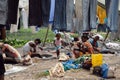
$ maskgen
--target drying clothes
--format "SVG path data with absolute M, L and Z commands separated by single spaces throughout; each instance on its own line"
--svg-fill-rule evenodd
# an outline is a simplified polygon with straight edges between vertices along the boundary
M 50 11 L 49 19 L 49 23 L 53 23 L 54 19 L 55 6 L 55 0 L 51 0 Z
M 105 4 L 106 10 L 106 14 L 108 17 L 108 12 L 110 5 L 111 0 L 105 0 Z
M 16 24 L 17 22 L 17 18 L 18 6 L 19 0 L 8 0 L 8 16 L 7 23 L 10 24 Z
M 20 13 L 19 15 L 20 11 L 18 9 L 18 12 L 17 15 L 18 13 L 17 18 L 17 23 L 15 24 L 11 24 L 10 29 L 10 33 L 17 32 L 18 30 L 19 21 Z
M 73 30 L 78 31 L 76 32 L 80 32 L 82 29 L 83 24 L 82 26 L 83 22 L 82 9 L 82 0 L 75 0 L 75 11 L 74 15 L 75 15 L 73 20 L 74 22 L 74 26 Z
M 8 7 L 8 0 L 0 0 L 0 24 L 5 25 L 7 20 L 7 15 L 8 9 L 7 11 Z M 10 1 L 11 1 L 12 0 L 10 0 Z
M 42 18 L 41 5 L 41 0 L 29 0 L 29 26 L 33 26 L 42 25 Z
M 66 9 L 67 22 L 67 29 L 68 31 L 72 31 L 72 28 L 73 24 L 72 26 L 73 21 L 73 17 L 74 9 L 74 0 L 67 0 Z
M 42 8 L 41 6 L 42 10 L 42 14 L 43 24 L 44 26 L 48 26 L 49 20 L 50 8 L 51 0 L 41 0 L 41 4 Z
M 0 23 L 0 39 L 1 39 L 5 40 L 6 36 L 6 30 L 5 25 L 1 25 Z
M 107 25 L 105 24 L 98 24 L 97 28 L 97 32 L 106 32 L 107 30 Z
M 19 8 L 27 8 L 28 6 L 28 4 L 29 0 L 19 0 Z
M 26 29 L 28 28 L 28 10 L 29 4 L 29 0 L 19 0 L 19 8 L 21 9 L 20 14 L 21 12 L 20 18 L 21 16 L 21 23 L 23 23 L 23 28 Z
M 118 8 L 119 0 L 111 0 L 110 5 L 109 3 L 108 14 L 108 19 L 107 26 L 109 29 L 109 31 L 113 32 L 117 32 L 118 30 L 118 17 L 119 19 L 118 12 Z M 107 2 L 109 2 L 108 0 Z
M 62 30 L 66 30 L 66 0 L 56 0 L 55 3 L 55 10 L 54 17 L 54 21 L 53 25 L 54 29 Z
M 83 29 L 84 31 L 88 31 L 92 29 L 95 29 L 96 27 L 96 10 L 97 4 L 97 0 L 83 0 L 82 5 L 83 3 L 83 8 L 82 6 L 83 12 Z
M 99 19 L 99 24 L 104 24 L 104 20 L 106 17 L 106 10 L 100 6 L 97 6 L 97 15 Z
M 28 16 L 26 10 L 24 8 L 21 10 L 22 20 L 24 29 L 28 29 Z

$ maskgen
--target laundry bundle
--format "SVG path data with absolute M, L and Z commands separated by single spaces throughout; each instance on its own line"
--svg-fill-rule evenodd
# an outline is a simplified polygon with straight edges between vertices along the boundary
M 64 70 L 63 64 L 62 63 L 58 63 L 54 66 L 56 67 L 53 67 L 49 70 L 50 76 L 59 77 L 65 76 L 64 75 L 65 71 Z
M 110 43 L 106 43 L 107 48 L 116 50 L 120 50 L 120 44 L 116 43 L 108 42 Z

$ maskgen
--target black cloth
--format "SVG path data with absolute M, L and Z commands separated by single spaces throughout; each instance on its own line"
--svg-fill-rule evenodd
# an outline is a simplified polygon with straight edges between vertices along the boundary
M 5 73 L 5 69 L 4 62 L 1 52 L 0 55 L 0 75 L 3 75 Z
M 18 7 L 19 0 L 8 0 L 8 13 L 7 17 L 8 15 L 7 24 L 16 24 L 17 23 L 17 19 Z
M 106 32 L 107 30 L 107 25 L 105 24 L 98 24 L 97 32 Z
M 20 15 L 19 13 L 20 16 L 18 20 L 19 20 L 18 23 L 18 29 L 19 31 L 22 25 L 23 25 L 22 22 L 22 13 L 21 15 L 22 8 L 19 8 L 19 11 Z
M 1 24 L 0 25 L 0 29 L 4 28 L 6 26 Z
M 3 41 L 6 37 L 6 32 L 5 25 L 1 25 L 0 23 L 0 39 L 3 39 Z
M 41 5 L 41 0 L 29 0 L 29 23 L 28 21 L 29 26 L 33 26 L 42 25 L 42 18 Z
M 67 0 L 56 0 L 55 3 L 55 8 L 54 19 L 53 28 L 56 29 L 61 30 L 59 31 L 66 30 L 67 26 L 66 21 L 67 23 L 66 16 L 66 6 Z
M 12 25 L 8 24 L 6 26 L 6 30 L 10 30 L 10 26 Z
M 20 62 L 17 62 L 17 60 L 15 58 L 7 57 L 4 59 L 4 63 L 7 64 L 18 64 Z
M 42 5 L 41 3 L 42 9 L 42 14 L 43 24 L 44 26 L 48 26 L 49 21 L 50 9 L 51 0 L 41 0 Z

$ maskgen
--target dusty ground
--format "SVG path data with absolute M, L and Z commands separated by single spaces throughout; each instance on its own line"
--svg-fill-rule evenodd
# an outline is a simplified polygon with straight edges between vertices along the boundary
M 102 78 L 95 75 L 90 74 L 90 71 L 84 70 L 85 69 L 70 70 L 66 71 L 65 75 L 63 76 L 65 77 L 54 77 L 46 76 L 38 77 L 38 76 L 41 72 L 45 72 L 45 71 L 50 69 L 51 67 L 55 66 L 55 65 L 58 61 L 58 59 L 53 59 L 45 60 L 37 58 L 33 58 L 34 64 L 30 66 L 25 70 L 15 73 L 11 74 L 5 76 L 5 80 L 101 80 Z M 116 78 L 109 79 L 112 80 L 120 80 L 120 56 L 116 55 L 106 54 L 105 53 L 104 58 L 105 63 L 108 63 L 109 65 L 110 66 L 115 67 L 117 68 L 115 72 L 115 74 Z M 21 51 L 21 49 L 18 49 L 18 51 Z

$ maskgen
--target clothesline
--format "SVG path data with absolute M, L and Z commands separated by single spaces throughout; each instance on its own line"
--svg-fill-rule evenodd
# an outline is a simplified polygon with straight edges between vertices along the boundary
M 28 22 L 28 26 L 35 26 L 48 25 L 50 21 L 51 23 L 52 21 L 53 27 L 54 29 L 63 30 L 70 30 L 70 32 L 73 28 L 73 21 L 74 9 L 76 14 L 75 18 L 77 19 L 77 24 L 79 24 L 74 26 L 78 26 L 78 31 L 88 31 L 96 28 L 96 16 L 97 0 L 76 0 L 74 5 L 74 0 L 33 0 L 29 0 L 29 12 L 26 23 Z M 0 11 L 1 11 L 0 16 L 1 17 L 0 24 L 4 25 L 9 24 L 16 24 L 18 20 L 17 17 L 18 10 L 18 6 L 19 0 L 3 0 L 5 1 L 0 1 L 0 6 L 1 4 Z M 110 29 L 110 31 L 114 31 L 114 32 L 118 30 L 118 0 L 105 0 L 107 14 L 108 22 L 107 20 L 107 25 Z M 81 14 L 81 16 L 77 16 L 80 14 Z

